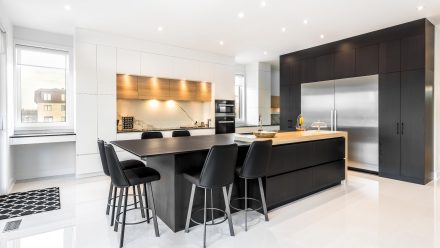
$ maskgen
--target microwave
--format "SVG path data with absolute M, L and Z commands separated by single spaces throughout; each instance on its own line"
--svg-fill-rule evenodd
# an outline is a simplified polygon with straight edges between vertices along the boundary
M 235 106 L 234 101 L 228 100 L 216 100 L 215 103 L 215 110 L 216 114 L 234 114 L 235 112 Z

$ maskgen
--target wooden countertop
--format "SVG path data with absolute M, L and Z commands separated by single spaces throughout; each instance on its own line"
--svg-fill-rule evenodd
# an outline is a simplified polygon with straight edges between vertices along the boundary
M 271 138 L 273 142 L 273 145 L 277 145 L 302 142 L 317 140 L 335 138 L 342 137 L 347 138 L 347 132 L 341 131 L 323 131 L 311 130 L 309 131 L 282 132 L 277 133 L 275 137 Z M 267 138 L 257 138 L 253 135 L 247 135 L 235 134 L 235 140 L 237 141 L 250 143 L 256 140 L 267 140 Z
M 249 146 L 251 140 L 245 141 L 236 141 L 236 134 L 219 134 L 217 135 L 206 135 L 200 136 L 180 137 L 156 139 L 147 139 L 143 140 L 139 139 L 133 140 L 128 140 L 112 141 L 111 143 L 139 157 L 143 158 L 153 156 L 175 154 L 186 153 L 190 152 L 208 150 L 215 145 L 223 145 L 236 143 L 240 146 Z M 305 131 L 303 132 L 286 132 L 278 133 L 276 137 L 273 140 L 275 145 L 277 145 L 325 139 L 343 137 L 347 137 L 347 133 L 338 131 L 334 132 L 326 131 Z

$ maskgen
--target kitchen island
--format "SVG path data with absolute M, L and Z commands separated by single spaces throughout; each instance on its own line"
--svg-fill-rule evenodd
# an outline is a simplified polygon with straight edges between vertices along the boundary
M 274 140 L 271 160 L 267 173 L 267 177 L 263 179 L 263 183 L 266 196 L 267 206 L 269 210 L 322 190 L 339 184 L 345 179 L 346 173 L 345 161 L 347 132 L 318 131 L 306 131 L 304 132 L 290 132 L 278 133 Z M 243 163 L 251 140 L 244 140 L 237 136 L 242 141 L 237 141 L 234 134 L 213 135 L 145 140 L 134 140 L 112 141 L 113 144 L 147 161 L 147 166 L 154 168 L 161 174 L 161 180 L 153 183 L 154 196 L 158 216 L 175 232 L 179 231 L 184 229 L 185 221 L 191 189 L 191 184 L 182 177 L 184 172 L 194 170 L 201 170 L 209 149 L 214 145 L 221 145 L 237 143 L 239 147 L 237 166 Z M 213 200 L 215 207 L 224 208 L 221 194 L 221 190 L 213 190 Z M 259 198 L 257 183 L 249 181 L 248 193 L 250 197 Z M 242 180 L 236 179 L 232 196 L 242 195 L 243 188 Z M 194 209 L 201 207 L 203 203 L 203 195 L 197 189 L 194 201 Z

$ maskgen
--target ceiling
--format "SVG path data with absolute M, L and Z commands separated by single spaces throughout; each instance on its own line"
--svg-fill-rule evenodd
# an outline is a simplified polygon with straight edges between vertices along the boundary
M 440 24 L 440 0 L 265 0 L 263 4 L 261 0 L 108 0 L 1 0 L 14 25 L 60 33 L 73 34 L 75 27 L 79 27 L 184 47 L 233 56 L 238 64 L 259 61 L 276 61 L 279 55 L 399 24 L 421 18 L 427 17 L 436 24 Z M 244 18 L 238 17 L 241 11 Z M 157 30 L 162 26 L 162 31 Z

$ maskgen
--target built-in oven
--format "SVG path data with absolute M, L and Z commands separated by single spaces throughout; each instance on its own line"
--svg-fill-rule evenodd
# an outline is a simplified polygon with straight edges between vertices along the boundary
M 234 114 L 235 112 L 235 106 L 234 101 L 228 100 L 216 100 L 215 103 L 215 112 L 218 113 L 227 113 Z
M 234 101 L 228 100 L 216 100 L 215 103 L 215 126 L 216 134 L 235 133 L 235 106 Z

